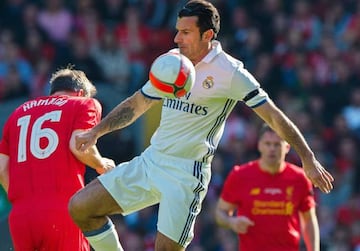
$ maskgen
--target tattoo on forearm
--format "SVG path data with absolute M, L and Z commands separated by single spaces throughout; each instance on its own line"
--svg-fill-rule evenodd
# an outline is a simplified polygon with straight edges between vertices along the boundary
M 129 106 L 127 106 L 116 112 L 109 117 L 109 123 L 108 123 L 110 131 L 112 131 L 123 127 L 130 123 L 133 119 L 135 115 L 134 108 Z

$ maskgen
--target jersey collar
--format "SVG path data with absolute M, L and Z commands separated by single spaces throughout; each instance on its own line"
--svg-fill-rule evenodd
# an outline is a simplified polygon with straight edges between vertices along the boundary
M 209 52 L 202 60 L 202 62 L 206 63 L 210 63 L 215 57 L 223 51 L 220 42 L 216 40 L 212 41 L 212 48 Z

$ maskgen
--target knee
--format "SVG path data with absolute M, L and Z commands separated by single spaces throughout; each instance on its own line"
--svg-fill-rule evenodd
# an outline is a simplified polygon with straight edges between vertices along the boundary
M 70 199 L 68 205 L 68 210 L 70 215 L 75 222 L 79 222 L 78 221 L 87 216 L 85 214 L 86 210 L 84 210 L 84 205 L 82 202 L 81 194 L 77 193 L 75 193 Z

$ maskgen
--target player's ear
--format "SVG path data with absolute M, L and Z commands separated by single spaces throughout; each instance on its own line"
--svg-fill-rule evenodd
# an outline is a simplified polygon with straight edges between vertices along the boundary
M 83 89 L 79 89 L 81 90 L 77 91 L 77 96 L 84 97 L 85 95 L 85 93 Z
M 203 39 L 208 40 L 206 41 L 211 41 L 214 35 L 214 31 L 211 29 L 209 29 L 203 33 Z
M 286 154 L 288 154 L 291 148 L 291 145 L 289 143 L 285 142 L 286 146 Z

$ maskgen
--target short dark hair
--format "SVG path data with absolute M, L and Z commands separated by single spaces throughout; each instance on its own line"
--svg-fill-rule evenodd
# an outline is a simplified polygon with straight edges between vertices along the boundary
M 50 80 L 50 95 L 55 93 L 59 91 L 75 91 L 84 90 L 84 97 L 91 97 L 95 96 L 97 91 L 96 88 L 86 76 L 84 72 L 80 70 L 75 70 L 71 64 L 65 68 L 57 70 L 52 76 Z
M 267 132 L 271 132 L 276 133 L 267 123 L 263 123 L 260 128 L 258 136 L 258 139 L 261 139 L 263 135 Z
M 214 35 L 213 39 L 215 39 L 220 29 L 220 16 L 215 6 L 211 3 L 207 1 L 203 0 L 191 0 L 179 11 L 178 16 L 179 18 L 183 17 L 194 16 L 198 16 L 198 22 L 197 24 L 200 30 L 201 35 L 206 31 L 210 29 L 214 30 Z

